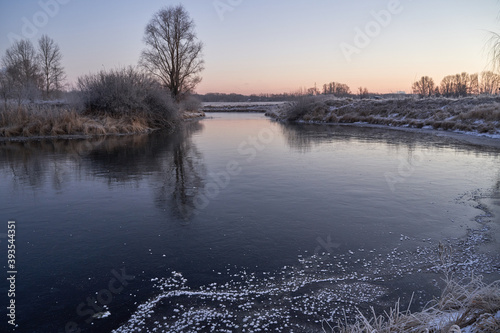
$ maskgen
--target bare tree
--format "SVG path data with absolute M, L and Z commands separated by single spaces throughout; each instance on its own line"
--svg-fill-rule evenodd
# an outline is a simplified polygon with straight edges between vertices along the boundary
M 481 73 L 480 89 L 480 93 L 483 94 L 488 94 L 490 95 L 496 93 L 500 85 L 500 76 L 490 71 L 485 71 Z
M 0 69 L 0 95 L 4 101 L 4 108 L 7 109 L 7 102 L 10 97 L 11 93 L 11 82 L 9 82 L 9 77 L 5 68 L 1 68 L 3 69 Z
M 435 85 L 433 79 L 427 76 L 423 76 L 419 81 L 414 82 L 412 87 L 413 91 L 414 94 L 418 94 L 422 97 L 428 97 L 432 95 L 434 93 L 435 89 L 434 90 Z
M 145 29 L 144 43 L 148 46 L 142 53 L 140 63 L 146 70 L 160 81 L 164 87 L 168 89 L 175 100 L 180 101 L 184 95 L 192 91 L 201 80 L 200 73 L 204 68 L 204 62 L 202 59 L 202 52 L 203 44 L 197 40 L 194 30 L 195 25 L 193 21 L 182 5 L 174 6 L 159 10 L 153 17 Z
M 340 83 L 334 82 L 330 82 L 332 83 L 324 84 L 323 87 L 323 94 L 327 95 L 328 94 L 333 94 L 337 96 L 346 96 L 350 94 L 351 93 L 350 88 L 348 85 Z
M 43 96 L 45 99 L 49 99 L 53 93 L 62 89 L 65 78 L 65 73 L 61 63 L 62 59 L 62 55 L 59 46 L 54 42 L 55 41 L 44 34 L 39 40 L 38 44 L 39 44 L 38 52 L 41 71 L 43 78 L 42 86 L 43 90 Z
M 436 86 L 434 90 L 434 96 L 439 97 L 441 97 L 441 91 L 439 87 L 440 86 Z
M 450 97 L 454 95 L 455 93 L 455 77 L 451 75 L 447 75 L 449 76 L 444 77 L 441 82 L 440 93 L 441 91 L 442 96 L 446 97 Z
M 6 52 L 2 60 L 2 64 L 6 69 L 6 73 L 9 78 L 13 94 L 17 99 L 19 105 L 23 98 L 35 99 L 38 92 L 38 86 L 40 79 L 40 72 L 37 59 L 37 55 L 32 43 L 28 40 L 21 40 L 15 42 Z
M 455 96 L 458 97 L 465 97 L 469 94 L 470 88 L 470 76 L 468 73 L 464 72 L 463 73 L 455 75 Z
M 475 73 L 470 75 L 470 78 L 468 92 L 471 95 L 478 95 L 479 93 L 479 74 L 477 73 Z
M 360 99 L 364 99 L 369 97 L 369 92 L 367 88 L 359 87 L 358 90 L 358 94 L 360 98 Z
M 450 75 L 443 78 L 440 89 L 442 95 L 446 97 L 465 97 L 472 94 L 479 94 L 479 78 L 478 74 L 473 74 L 471 75 L 465 72 L 454 75 Z
M 347 96 L 351 94 L 351 91 L 349 86 L 345 84 L 338 84 L 335 90 L 335 94 L 339 96 Z
M 319 91 L 316 86 L 308 89 L 307 90 L 307 95 L 314 96 L 319 95 Z

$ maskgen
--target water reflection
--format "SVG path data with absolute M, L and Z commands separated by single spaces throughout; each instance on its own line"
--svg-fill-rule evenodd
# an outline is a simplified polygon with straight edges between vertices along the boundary
M 341 147 L 349 149 L 354 145 L 344 145 L 352 142 L 374 144 L 372 148 L 377 150 L 378 144 L 383 145 L 390 155 L 399 157 L 396 172 L 384 172 L 395 181 L 399 181 L 411 175 L 437 152 L 442 151 L 454 151 L 458 155 L 464 154 L 472 159 L 477 158 L 492 157 L 497 160 L 500 156 L 499 149 L 492 145 L 482 145 L 465 142 L 469 138 L 462 138 L 464 141 L 451 136 L 409 131 L 389 130 L 382 128 L 346 126 L 338 125 L 338 126 L 319 124 L 313 124 L 281 123 L 280 127 L 287 144 L 295 151 L 304 154 L 312 152 L 314 148 L 323 145 L 329 145 L 334 148 L 332 154 Z M 494 194 L 498 192 L 499 183 L 491 185 Z M 498 177 L 500 183 L 500 169 L 497 164 L 495 168 L 499 173 Z
M 498 148 L 467 143 L 451 136 L 435 136 L 429 133 L 421 132 L 394 130 L 388 130 L 383 128 L 363 127 L 339 125 L 312 124 L 290 123 L 280 123 L 280 127 L 288 145 L 296 151 L 304 153 L 310 152 L 314 147 L 324 143 L 344 143 L 352 141 L 376 143 L 380 143 L 396 149 L 402 148 L 406 148 L 411 151 L 417 148 L 450 148 L 454 149 L 458 152 L 467 152 L 478 156 L 486 154 L 494 156 L 498 155 Z
M 19 142 L 0 142 L 0 171 L 3 179 L 11 179 L 11 190 L 20 191 L 30 187 L 35 194 L 48 185 L 57 193 L 62 194 L 75 179 L 79 181 L 90 176 L 92 180 L 104 179 L 109 187 L 122 183 L 139 184 L 146 181 L 153 190 L 155 203 L 158 208 L 187 222 L 191 216 L 194 208 L 193 200 L 198 191 L 202 188 L 205 171 L 203 156 L 191 140 L 193 134 L 203 130 L 203 124 L 199 122 L 191 122 L 180 125 L 173 133 L 159 132 L 148 135 L 106 137 L 87 139 L 61 140 L 43 140 Z
M 183 129 L 183 132 L 177 132 L 169 150 L 170 153 L 161 160 L 164 164 L 163 172 L 159 172 L 155 174 L 155 181 L 162 185 L 156 188 L 156 206 L 168 212 L 170 206 L 173 208 L 173 213 L 185 223 L 189 221 L 192 216 L 194 209 L 194 199 L 198 193 L 203 187 L 206 170 L 203 160 L 203 156 L 191 139 L 193 133 L 203 130 L 203 125 L 197 122 L 187 124 Z

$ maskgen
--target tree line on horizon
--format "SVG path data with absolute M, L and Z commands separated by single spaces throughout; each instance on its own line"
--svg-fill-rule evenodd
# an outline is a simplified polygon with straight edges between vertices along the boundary
M 481 95 L 489 95 L 496 94 L 500 88 L 500 75 L 497 74 L 491 71 L 484 71 L 481 73 L 470 74 L 465 72 L 458 74 L 445 76 L 441 81 L 439 85 L 436 85 L 433 79 L 428 76 L 423 76 L 417 81 L 413 83 L 412 88 L 413 93 L 422 97 L 429 97 L 433 96 L 438 97 L 463 97 Z
M 334 95 L 338 97 L 350 97 L 354 96 L 351 92 L 350 87 L 346 84 L 335 82 L 331 82 L 323 85 L 323 89 L 321 92 L 317 87 L 307 88 L 300 88 L 295 91 L 287 93 L 288 92 L 280 93 L 268 93 L 252 94 L 248 95 L 235 93 L 218 93 L 194 94 L 197 98 L 204 102 L 261 102 L 284 101 L 282 100 L 290 101 L 302 98 L 305 96 L 313 96 L 322 94 L 325 95 Z M 368 96 L 368 90 L 365 88 L 361 88 L 361 94 Z

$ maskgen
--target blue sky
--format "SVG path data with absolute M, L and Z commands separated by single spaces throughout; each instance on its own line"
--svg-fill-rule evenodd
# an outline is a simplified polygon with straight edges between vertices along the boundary
M 136 1 L 32 0 L 14 1 L 0 0 L 0 56 L 11 44 L 12 36 L 29 37 L 35 42 L 43 34 L 47 34 L 60 45 L 69 82 L 75 82 L 78 76 L 105 69 L 137 64 L 142 49 L 144 28 L 155 12 L 166 6 L 182 3 L 195 21 L 198 38 L 204 42 L 205 71 L 197 92 L 275 93 L 292 91 L 334 81 L 346 83 L 354 90 L 361 85 L 374 92 L 409 91 L 413 81 L 423 75 L 429 75 L 439 82 L 446 75 L 466 71 L 472 73 L 489 69 L 487 45 L 490 30 L 500 32 L 500 3 L 496 0 L 417 1 L 413 0 L 361 0 L 357 1 L 335 0 L 290 0 L 190 0 L 182 1 L 152 0 Z

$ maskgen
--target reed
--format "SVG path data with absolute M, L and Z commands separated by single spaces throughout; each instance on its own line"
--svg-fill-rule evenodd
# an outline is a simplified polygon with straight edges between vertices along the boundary
M 149 117 L 141 117 L 141 115 L 113 117 L 105 113 L 101 115 L 94 115 L 96 116 L 82 114 L 68 107 L 54 106 L 10 106 L 0 112 L 0 137 L 10 138 L 15 137 L 56 137 L 74 135 L 92 136 L 101 135 L 147 133 L 156 128 L 151 127 Z
M 334 327 L 331 323 L 323 322 L 323 332 L 356 333 L 418 333 L 422 332 L 433 333 L 460 333 L 464 332 L 487 333 L 500 332 L 500 280 L 489 284 L 484 283 L 483 278 L 475 275 L 463 280 L 453 279 L 451 259 L 452 249 L 441 244 L 438 249 L 444 276 L 445 287 L 440 297 L 431 302 L 420 312 L 411 313 L 409 309 L 402 309 L 399 301 L 391 308 L 382 315 L 377 315 L 372 307 L 371 316 L 367 316 L 358 311 L 358 315 L 354 323 L 348 323 L 347 319 L 340 321 Z

